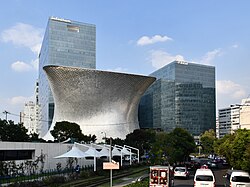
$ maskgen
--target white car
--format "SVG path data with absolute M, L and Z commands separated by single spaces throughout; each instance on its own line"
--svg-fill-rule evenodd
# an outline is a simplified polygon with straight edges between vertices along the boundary
M 194 177 L 194 187 L 205 187 L 203 186 L 210 187 L 214 187 L 215 185 L 215 178 L 213 172 L 209 169 L 197 169 Z
M 175 167 L 174 172 L 174 177 L 182 177 L 188 179 L 189 177 L 189 173 L 186 167 Z
M 229 170 L 224 177 L 225 177 L 225 186 L 228 187 L 250 187 L 250 177 L 249 173 L 241 170 Z

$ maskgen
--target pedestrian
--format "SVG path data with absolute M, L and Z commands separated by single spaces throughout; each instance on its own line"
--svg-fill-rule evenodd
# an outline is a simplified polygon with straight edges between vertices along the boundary
M 76 165 L 75 170 L 75 171 L 78 175 L 80 172 L 80 166 L 78 165 Z

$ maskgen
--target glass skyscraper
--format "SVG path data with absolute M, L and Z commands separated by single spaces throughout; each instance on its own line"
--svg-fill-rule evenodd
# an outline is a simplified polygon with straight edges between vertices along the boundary
M 197 64 L 180 61 L 175 61 L 152 73 L 150 76 L 155 76 L 157 79 L 155 83 L 147 90 L 141 100 L 139 110 L 139 122 L 141 128 L 150 128 L 159 129 L 168 132 L 172 131 L 174 128 L 179 127 L 186 129 L 194 136 L 198 136 L 206 130 L 211 129 L 215 129 L 216 123 L 216 111 L 215 103 L 216 105 L 215 90 L 215 67 L 211 66 Z
M 39 102 L 41 107 L 40 116 L 40 126 L 41 130 L 40 135 L 43 136 L 48 130 L 51 124 L 53 118 L 54 110 L 54 103 L 50 88 L 43 67 L 46 65 L 61 65 L 66 66 L 87 68 L 94 69 L 96 68 L 96 29 L 95 25 L 77 22 L 75 21 L 63 19 L 52 17 L 50 17 L 47 26 L 42 45 L 39 57 Z

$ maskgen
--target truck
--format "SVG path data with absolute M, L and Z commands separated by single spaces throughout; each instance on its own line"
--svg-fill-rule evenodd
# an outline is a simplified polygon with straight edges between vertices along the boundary
M 149 186 L 152 187 L 173 187 L 174 185 L 174 179 L 173 168 L 169 166 L 150 166 Z

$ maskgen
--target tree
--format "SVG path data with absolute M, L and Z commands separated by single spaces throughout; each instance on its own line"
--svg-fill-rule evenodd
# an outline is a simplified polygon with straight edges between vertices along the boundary
M 235 133 L 231 135 L 227 135 L 220 139 L 215 142 L 215 150 L 217 154 L 225 156 L 230 165 L 235 169 L 241 169 L 245 170 L 250 171 L 250 130 L 242 129 L 238 129 Z
M 29 140 L 32 142 L 46 142 L 46 141 L 40 138 L 39 139 L 39 134 L 35 133 L 31 133 L 30 135 L 29 133 Z
M 203 149 L 203 153 L 207 154 L 214 153 L 214 143 L 216 139 L 215 135 L 215 131 L 212 129 L 209 130 L 204 132 L 201 136 L 201 138 L 200 138 Z
M 168 133 L 164 132 L 160 132 L 156 133 L 155 140 L 150 151 L 151 162 L 155 164 L 162 164 L 167 162 L 169 163 L 173 163 L 185 161 L 189 156 L 190 153 L 194 151 L 195 147 L 195 143 L 193 138 L 190 134 L 190 133 L 185 130 L 181 128 L 175 128 L 172 132 Z
M 155 136 L 156 132 L 154 130 L 148 129 L 136 129 L 131 133 L 127 135 L 125 140 L 124 143 L 128 145 L 139 149 L 141 155 L 145 154 L 144 153 L 145 150 L 146 152 L 151 149 L 152 145 L 152 144 L 155 140 Z
M 155 137 L 155 141 L 153 142 L 151 150 L 149 151 L 150 159 L 151 163 L 156 164 L 163 164 L 167 162 L 172 162 L 171 157 L 170 155 L 173 150 L 173 143 L 172 139 L 168 133 L 164 132 L 158 132 Z
M 93 135 L 94 136 L 88 135 L 89 136 L 82 134 L 82 132 L 79 125 L 75 123 L 72 123 L 67 121 L 63 121 L 61 122 L 56 122 L 56 123 L 53 130 L 51 131 L 50 131 L 53 137 L 60 142 L 63 141 L 67 140 L 69 138 L 73 139 L 76 141 L 94 142 L 96 141 L 96 137 L 97 136 Z
M 0 119 L 0 139 L 3 141 L 13 141 L 20 142 L 29 141 L 29 136 L 27 134 L 28 130 L 23 126 L 24 125 L 20 123 L 18 124 L 14 124 L 14 122 L 10 120 L 9 121 L 3 120 Z
M 190 153 L 194 152 L 195 148 L 195 143 L 194 139 L 190 133 L 186 130 L 181 128 L 176 128 L 171 132 L 169 134 L 172 140 L 173 151 L 170 154 L 171 161 L 175 162 L 179 162 L 187 160 L 190 154 Z
M 87 143 L 94 143 L 97 139 L 95 135 L 90 135 L 90 133 L 87 137 L 87 135 L 83 135 L 82 138 L 82 139 L 79 140 L 82 141 L 83 141 Z
M 123 140 L 119 138 L 115 138 L 113 139 L 112 137 L 112 144 L 115 145 L 113 144 L 118 145 L 124 145 L 125 144 L 125 140 Z M 106 138 L 106 144 L 110 144 L 110 138 Z
M 217 139 L 214 143 L 214 150 L 216 154 L 225 156 L 228 160 L 228 162 L 230 157 L 231 159 L 231 142 L 233 141 L 234 137 L 234 135 L 227 134 L 227 136 L 226 134 L 223 138 Z

